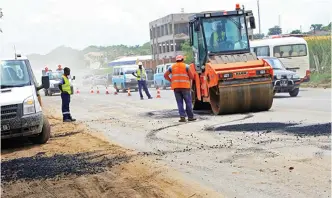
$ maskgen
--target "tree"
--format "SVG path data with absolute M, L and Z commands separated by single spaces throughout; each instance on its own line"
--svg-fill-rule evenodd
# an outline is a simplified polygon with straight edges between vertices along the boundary
M 323 27 L 322 30 L 327 31 L 331 31 L 332 22 L 331 21 L 328 25 Z
M 301 30 L 294 30 L 289 34 L 301 34 L 302 33 Z
M 275 26 L 271 28 L 269 28 L 268 35 L 277 35 L 282 34 L 282 28 L 279 27 L 279 26 Z
M 263 36 L 265 36 L 263 32 L 262 34 L 256 33 L 258 34 L 254 34 L 253 37 L 255 39 L 261 39 L 265 37 Z
M 316 32 L 317 31 L 321 30 L 323 25 L 321 24 L 312 24 L 310 28 L 311 29 L 312 29 L 315 35 Z
M 185 59 L 185 63 L 189 64 L 193 62 L 194 61 L 193 52 L 192 48 L 191 48 L 189 39 L 185 41 L 181 46 L 181 51 L 183 51 L 186 58 Z

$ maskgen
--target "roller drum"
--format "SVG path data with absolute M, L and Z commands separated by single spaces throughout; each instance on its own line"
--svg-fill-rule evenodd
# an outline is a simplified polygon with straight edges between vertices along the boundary
M 263 83 L 259 84 L 252 84 L 237 86 L 231 86 L 225 87 L 219 86 L 219 90 L 217 93 L 216 90 L 210 89 L 210 102 L 213 113 L 217 115 L 224 114 L 239 113 L 261 111 L 266 111 L 270 109 L 272 105 L 273 101 L 273 87 L 271 83 Z

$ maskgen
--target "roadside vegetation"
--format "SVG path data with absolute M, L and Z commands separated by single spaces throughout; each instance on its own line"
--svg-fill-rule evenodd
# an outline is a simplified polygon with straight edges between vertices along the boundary
M 316 36 L 304 37 L 304 38 L 308 43 L 309 52 L 310 60 L 310 65 L 312 73 L 311 74 L 311 78 L 309 83 L 305 83 L 303 84 L 304 86 L 315 87 L 331 87 L 331 35 L 329 36 Z

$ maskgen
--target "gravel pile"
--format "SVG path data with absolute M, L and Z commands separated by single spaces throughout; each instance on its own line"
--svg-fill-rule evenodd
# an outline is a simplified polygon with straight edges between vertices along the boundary
M 43 153 L 38 154 L 32 157 L 19 158 L 1 162 L 1 178 L 2 182 L 6 182 L 18 180 L 23 180 L 46 179 L 59 177 L 69 175 L 77 175 L 77 176 L 89 174 L 94 174 L 104 172 L 107 167 L 111 167 L 126 162 L 130 160 L 131 156 L 119 155 L 110 157 L 100 152 L 86 152 L 88 153 L 68 154 L 65 155 L 61 154 L 56 154 L 50 157 L 42 155 Z

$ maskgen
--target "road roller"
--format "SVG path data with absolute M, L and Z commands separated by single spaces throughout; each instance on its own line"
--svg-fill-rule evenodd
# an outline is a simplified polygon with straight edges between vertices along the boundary
M 256 54 L 250 50 L 248 29 L 252 30 L 256 28 L 255 21 L 252 11 L 246 10 L 237 3 L 234 10 L 230 11 L 213 11 L 197 13 L 190 17 L 189 26 L 189 32 L 190 44 L 193 50 L 194 60 L 190 65 L 190 69 L 194 75 L 191 86 L 192 94 L 192 101 L 194 110 L 211 109 L 215 115 L 261 111 L 266 111 L 271 108 L 273 101 L 273 87 L 272 83 L 273 75 L 273 69 L 266 61 L 257 58 Z

